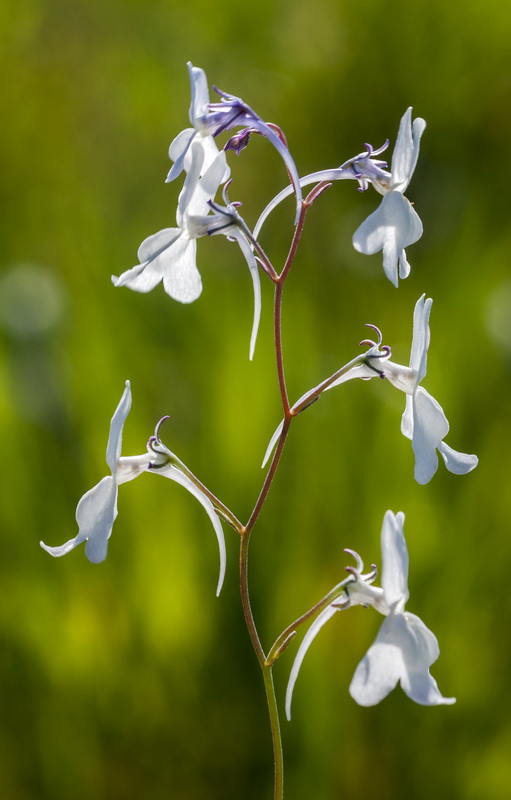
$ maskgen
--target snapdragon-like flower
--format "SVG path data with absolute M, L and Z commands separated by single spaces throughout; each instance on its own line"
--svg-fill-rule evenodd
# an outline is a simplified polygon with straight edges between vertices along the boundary
M 148 468 L 150 461 L 148 453 L 132 466 L 129 475 L 118 469 L 122 443 L 123 426 L 131 406 L 131 395 L 130 384 L 127 380 L 125 389 L 111 421 L 110 430 L 106 454 L 106 460 L 112 474 L 105 477 L 82 497 L 77 506 L 76 515 L 79 531 L 75 537 L 61 546 L 51 547 L 42 542 L 40 544 L 47 552 L 56 557 L 63 556 L 85 541 L 85 554 L 92 563 L 100 563 L 106 559 L 108 540 L 112 531 L 113 524 L 117 516 L 117 505 L 118 485 L 123 482 L 132 480 Z
M 363 190 L 369 181 L 379 193 L 383 195 L 383 199 L 378 209 L 361 224 L 353 236 L 353 244 L 356 250 L 365 254 L 374 254 L 382 249 L 384 271 L 391 282 L 397 287 L 398 277 L 405 278 L 409 275 L 410 267 L 406 256 L 405 247 L 414 243 L 421 237 L 423 229 L 421 221 L 411 204 L 404 196 L 415 169 L 419 153 L 420 139 L 426 125 L 424 119 L 418 118 L 412 122 L 412 111 L 410 107 L 402 117 L 397 139 L 392 158 L 390 174 L 374 167 L 370 159 L 371 153 L 367 153 L 365 159 L 358 155 L 352 162 L 352 167 Z
M 322 170 L 307 175 L 300 179 L 301 188 L 314 183 L 331 182 L 341 180 L 356 180 L 359 184 L 359 191 L 365 191 L 370 183 L 384 197 L 378 209 L 365 220 L 353 235 L 353 246 L 360 252 L 371 255 L 383 249 L 383 264 L 386 275 L 394 285 L 398 286 L 398 276 L 405 279 L 411 271 L 404 248 L 420 239 L 423 230 L 421 221 L 411 204 L 404 196 L 416 166 L 419 153 L 420 139 L 426 125 L 424 119 L 418 118 L 412 122 L 410 107 L 402 117 L 389 173 L 387 162 L 376 158 L 388 147 L 388 139 L 381 148 L 374 149 L 370 144 L 365 144 L 365 151 L 346 161 L 338 168 Z M 254 237 L 258 237 L 264 223 L 276 206 L 292 193 L 291 187 L 287 187 L 270 201 L 261 214 L 254 228 Z
M 406 405 L 401 424 L 401 430 L 404 436 L 411 440 L 415 458 L 415 478 L 419 484 L 427 484 L 438 469 L 437 450 L 441 455 L 448 470 L 455 474 L 465 474 L 477 467 L 478 461 L 477 455 L 469 455 L 455 451 L 443 441 L 449 431 L 449 424 L 441 406 L 420 384 L 426 375 L 427 367 L 427 353 L 430 339 L 429 318 L 433 299 L 422 296 L 415 305 L 413 323 L 413 335 L 409 368 L 388 360 L 385 364 L 384 369 L 385 377 L 395 386 L 406 393 Z
M 163 445 L 159 438 L 159 423 L 154 434 L 148 442 L 147 452 L 141 455 L 124 457 L 121 456 L 123 426 L 131 406 L 131 396 L 130 383 L 126 380 L 126 386 L 118 406 L 111 420 L 110 431 L 107 447 L 106 460 L 112 474 L 105 477 L 82 497 L 77 506 L 76 517 L 79 528 L 78 535 L 61 546 L 51 547 L 40 541 L 41 546 L 51 555 L 55 557 L 63 556 L 85 541 L 85 554 L 92 563 L 100 563 L 106 559 L 108 543 L 117 514 L 118 485 L 133 480 L 144 472 L 159 474 L 172 480 L 187 489 L 202 505 L 209 517 L 217 537 L 220 556 L 220 569 L 217 591 L 219 595 L 224 580 L 226 564 L 226 549 L 222 526 L 212 502 L 192 479 L 188 470 L 170 450 Z
M 411 440 L 415 459 L 414 477 L 419 484 L 427 484 L 438 469 L 438 461 L 437 450 L 441 455 L 448 470 L 455 474 L 466 474 L 478 465 L 478 456 L 461 453 L 452 449 L 443 441 L 449 431 L 449 424 L 442 408 L 436 400 L 420 385 L 426 374 L 427 368 L 427 354 L 430 338 L 429 321 L 432 299 L 421 296 L 414 309 L 412 347 L 409 367 L 394 363 L 389 358 L 390 350 L 386 357 L 372 348 L 365 355 L 364 364 L 356 366 L 343 374 L 326 388 L 329 389 L 355 377 L 366 379 L 377 376 L 385 378 L 397 388 L 406 393 L 406 404 L 401 423 L 401 430 L 404 436 Z
M 420 618 L 406 611 L 405 606 L 408 599 L 408 555 L 403 531 L 404 513 L 387 511 L 384 517 L 381 535 L 382 565 L 382 588 L 371 586 L 376 576 L 375 568 L 367 575 L 362 574 L 363 565 L 357 554 L 357 568 L 346 568 L 351 577 L 344 584 L 344 596 L 335 600 L 320 613 L 303 639 L 292 668 L 286 695 L 286 714 L 290 720 L 292 696 L 298 673 L 306 653 L 317 633 L 336 612 L 358 604 L 372 606 L 385 617 L 375 641 L 356 669 L 350 685 L 350 694 L 357 703 L 363 706 L 371 706 L 380 702 L 400 683 L 403 690 L 412 700 L 421 705 L 453 704 L 456 699 L 443 697 L 428 669 L 439 657 L 439 649 L 437 639 Z
M 188 63 L 192 94 L 189 116 L 193 127 L 184 130 L 172 142 L 169 149 L 169 156 L 175 162 L 167 177 L 167 182 L 171 181 L 190 165 L 189 150 L 193 142 L 200 141 L 205 151 L 205 170 L 219 153 L 213 138 L 226 131 L 240 126 L 245 129 L 227 142 L 224 149 L 234 149 L 238 154 L 248 141 L 251 132 L 258 132 L 271 142 L 282 158 L 288 171 L 297 203 L 296 222 L 301 209 L 302 196 L 297 168 L 286 145 L 275 131 L 273 126 L 265 122 L 240 98 L 222 91 L 215 87 L 215 91 L 221 96 L 221 103 L 210 103 L 206 76 L 203 70 Z
M 202 166 L 203 172 L 207 171 L 218 155 L 219 151 L 212 134 L 203 124 L 203 119 L 207 116 L 209 103 L 209 93 L 205 71 L 187 62 L 191 87 L 191 103 L 189 111 L 190 121 L 193 127 L 184 129 L 172 142 L 169 148 L 169 156 L 174 163 L 168 174 L 166 182 L 170 182 L 180 175 L 184 168 L 187 172 L 190 167 L 191 161 L 190 147 L 193 142 L 200 144 L 204 152 L 204 162 Z M 230 172 L 226 167 L 227 174 L 225 180 Z
M 202 292 L 202 281 L 196 265 L 196 234 L 188 225 L 188 219 L 192 216 L 208 214 L 209 203 L 215 196 L 219 187 L 227 178 L 225 154 L 219 153 L 204 172 L 205 154 L 204 148 L 195 141 L 190 148 L 190 166 L 179 198 L 176 218 L 178 227 L 163 229 L 145 239 L 138 250 L 140 264 L 126 271 L 119 276 L 111 276 L 115 287 L 124 286 L 136 291 L 145 293 L 151 291 L 161 280 L 168 295 L 179 302 L 188 303 L 195 301 Z

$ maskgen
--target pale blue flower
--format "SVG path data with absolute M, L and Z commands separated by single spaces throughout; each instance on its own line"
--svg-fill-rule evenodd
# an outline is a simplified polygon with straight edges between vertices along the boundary
M 104 561 L 107 555 L 108 543 L 117 514 L 118 485 L 135 479 L 144 472 L 159 474 L 172 480 L 187 489 L 199 502 L 205 510 L 213 526 L 217 538 L 220 557 L 220 567 L 217 594 L 219 594 L 224 580 L 226 565 L 226 551 L 224 535 L 220 520 L 211 501 L 179 466 L 179 461 L 175 455 L 162 444 L 158 437 L 159 424 L 154 435 L 149 441 L 147 452 L 140 455 L 124 457 L 121 456 L 123 426 L 131 406 L 131 396 L 130 383 L 126 380 L 126 386 L 118 406 L 112 418 L 106 454 L 105 458 L 112 474 L 105 477 L 82 497 L 77 506 L 76 515 L 79 530 L 76 536 L 61 546 L 51 547 L 40 541 L 41 547 L 54 557 L 63 556 L 85 541 L 85 553 L 90 562 L 97 563 Z
M 422 295 L 417 302 L 414 310 L 413 327 L 413 335 L 409 368 L 387 360 L 383 368 L 385 376 L 393 385 L 406 393 L 406 405 L 401 424 L 401 433 L 412 441 L 412 446 L 415 456 L 415 478 L 419 484 L 427 484 L 438 469 L 437 450 L 442 457 L 448 470 L 455 474 L 466 474 L 475 468 L 479 462 L 477 456 L 458 452 L 454 450 L 443 441 L 449 431 L 449 424 L 441 406 L 420 384 L 426 375 L 427 367 L 427 353 L 430 339 L 429 318 L 433 300 Z
M 453 704 L 456 698 L 443 697 L 429 669 L 439 656 L 439 646 L 436 638 L 419 617 L 406 611 L 405 606 L 408 599 L 408 555 L 403 531 L 404 513 L 387 511 L 384 518 L 381 534 L 382 566 L 382 588 L 371 586 L 375 578 L 375 569 L 367 575 L 362 574 L 363 564 L 358 557 L 357 569 L 347 568 L 351 576 L 344 584 L 344 595 L 326 607 L 318 616 L 303 639 L 292 668 L 286 695 L 286 713 L 289 720 L 294 686 L 306 652 L 318 632 L 336 612 L 358 604 L 372 606 L 385 617 L 375 641 L 357 667 L 350 685 L 350 694 L 357 703 L 363 706 L 372 706 L 380 702 L 400 683 L 403 690 L 414 702 L 423 705 Z
M 391 282 L 397 287 L 399 278 L 406 278 L 409 274 L 410 268 L 406 255 L 405 248 L 414 243 L 421 237 L 423 229 L 421 221 L 412 205 L 404 196 L 415 169 L 419 153 L 420 139 L 426 126 L 425 120 L 418 118 L 412 122 L 412 109 L 408 108 L 401 120 L 399 131 L 392 158 L 390 174 L 376 170 L 371 164 L 368 170 L 369 159 L 361 160 L 359 155 L 353 165 L 359 174 L 357 178 L 365 182 L 369 181 L 379 193 L 383 195 L 383 199 L 378 209 L 361 224 L 353 236 L 353 244 L 356 250 L 365 254 L 373 254 L 382 250 L 384 271 Z

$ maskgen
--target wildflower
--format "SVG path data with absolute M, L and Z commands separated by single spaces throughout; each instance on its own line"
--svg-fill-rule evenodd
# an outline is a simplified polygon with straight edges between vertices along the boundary
M 403 435 L 410 439 L 415 456 L 415 478 L 419 484 L 427 484 L 437 470 L 438 466 L 437 450 L 441 455 L 448 470 L 455 474 L 466 474 L 478 465 L 478 456 L 461 453 L 454 450 L 443 441 L 449 430 L 449 424 L 441 406 L 420 384 L 425 376 L 427 369 L 427 353 L 430 339 L 429 322 L 432 299 L 422 295 L 417 302 L 414 310 L 413 327 L 413 335 L 409 368 L 387 360 L 383 368 L 386 377 L 394 386 L 407 393 L 405 410 L 402 417 L 401 428 Z
M 149 439 L 146 453 L 134 456 L 121 457 L 123 426 L 131 406 L 131 395 L 130 384 L 127 380 L 125 389 L 111 421 L 106 457 L 107 462 L 112 474 L 105 477 L 82 497 L 77 506 L 76 515 L 79 531 L 75 537 L 61 546 L 51 547 L 40 541 L 40 545 L 53 557 L 63 556 L 85 541 L 85 553 L 90 562 L 97 563 L 104 561 L 107 555 L 107 546 L 117 514 L 118 485 L 135 479 L 144 472 L 159 474 L 170 479 L 184 487 L 196 498 L 206 511 L 214 528 L 218 543 L 220 556 L 220 569 L 217 591 L 219 595 L 224 580 L 226 564 L 226 551 L 223 529 L 212 502 L 193 480 L 189 471 L 179 460 L 159 439 L 159 422 L 154 436 Z
M 219 153 L 213 138 L 235 127 L 244 127 L 243 131 L 232 137 L 226 144 L 224 149 L 233 149 L 238 153 L 247 144 L 250 133 L 257 132 L 269 140 L 282 158 L 288 171 L 297 203 L 296 222 L 300 214 L 302 199 L 299 178 L 296 166 L 285 143 L 275 131 L 275 127 L 265 122 L 242 100 L 215 87 L 215 91 L 221 96 L 221 103 L 210 103 L 206 76 L 203 70 L 195 67 L 188 61 L 188 67 L 192 92 L 192 98 L 189 115 L 193 128 L 183 130 L 170 145 L 169 154 L 174 163 L 167 177 L 167 183 L 178 176 L 189 164 L 189 149 L 193 142 L 200 141 L 205 151 L 205 170 Z
M 369 379 L 376 376 L 385 378 L 397 388 L 406 393 L 406 404 L 401 423 L 401 430 L 404 436 L 411 440 L 415 459 L 414 475 L 418 484 L 427 484 L 438 469 L 438 460 L 437 451 L 441 454 L 448 470 L 455 474 L 466 474 L 478 465 L 478 456 L 465 454 L 454 450 L 443 441 L 449 430 L 449 425 L 444 412 L 439 404 L 420 384 L 426 375 L 427 365 L 427 354 L 430 338 L 429 321 L 432 299 L 422 296 L 415 305 L 413 324 L 413 335 L 409 367 L 390 361 L 390 348 L 378 349 L 381 342 L 381 334 L 378 344 L 365 340 L 362 344 L 374 345 L 363 357 L 363 363 L 349 369 L 324 388 L 329 389 L 353 378 Z
M 410 267 L 406 257 L 405 247 L 414 243 L 421 237 L 423 229 L 421 221 L 411 204 L 404 196 L 416 166 L 419 152 L 420 139 L 426 124 L 422 118 L 415 119 L 412 124 L 412 109 L 408 108 L 401 120 L 399 131 L 392 158 L 390 175 L 368 166 L 370 152 L 365 158 L 355 157 L 352 168 L 358 172 L 357 178 L 361 184 L 361 188 L 366 188 L 367 182 L 371 182 L 375 189 L 384 196 L 378 209 L 361 224 L 353 236 L 353 246 L 360 252 L 371 255 L 383 249 L 383 267 L 388 278 L 397 287 L 398 277 L 405 278 L 409 275 Z
M 405 611 L 405 605 L 408 599 L 408 555 L 403 531 L 404 513 L 387 511 L 384 518 L 381 535 L 382 563 L 382 583 L 383 597 L 373 604 L 385 617 L 375 641 L 356 669 L 350 685 L 350 694 L 359 705 L 370 706 L 377 704 L 389 694 L 399 682 L 404 692 L 419 705 L 453 704 L 456 699 L 443 697 L 428 669 L 439 657 L 439 646 L 436 638 L 419 617 Z M 355 583 L 361 580 L 361 576 L 354 571 Z M 352 590 L 349 584 L 347 590 L 348 598 Z
M 317 633 L 336 612 L 358 604 L 372 606 L 385 617 L 375 641 L 356 669 L 350 685 L 350 694 L 357 703 L 364 706 L 371 706 L 380 702 L 400 683 L 404 692 L 419 705 L 453 704 L 456 699 L 443 697 L 428 669 L 439 657 L 439 649 L 436 637 L 417 616 L 404 610 L 408 597 L 408 555 L 403 531 L 404 513 L 387 511 L 384 517 L 381 535 L 382 563 L 382 588 L 371 586 L 376 577 L 376 567 L 368 574 L 362 574 L 363 564 L 359 556 L 353 553 L 357 560 L 357 568 L 346 568 L 351 576 L 342 584 L 344 595 L 330 603 L 318 616 L 303 639 L 292 668 L 286 694 L 286 713 L 289 720 L 293 689 L 304 657 Z
M 118 484 L 135 478 L 149 466 L 150 458 L 148 454 L 133 463 L 129 475 L 123 474 L 122 469 L 118 475 L 118 464 L 121 451 L 123 426 L 131 406 L 130 382 L 126 381 L 125 389 L 111 421 L 110 430 L 106 454 L 106 460 L 112 474 L 105 477 L 82 497 L 76 509 L 76 518 L 79 528 L 78 535 L 61 546 L 51 547 L 40 541 L 41 546 L 53 556 L 58 557 L 66 554 L 85 541 L 85 552 L 88 559 L 95 564 L 105 560 L 107 553 L 107 545 L 117 513 L 117 504 Z

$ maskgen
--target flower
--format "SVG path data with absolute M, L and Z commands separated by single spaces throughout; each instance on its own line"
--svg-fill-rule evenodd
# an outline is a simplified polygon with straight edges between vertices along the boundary
M 221 103 L 210 103 L 206 76 L 204 71 L 188 62 L 188 66 L 192 95 L 189 117 L 193 127 L 183 130 L 172 142 L 169 149 L 169 156 L 174 162 L 166 180 L 171 181 L 190 165 L 189 149 L 194 141 L 200 141 L 205 151 L 204 171 L 213 162 L 219 151 L 213 139 L 223 132 L 236 127 L 246 128 L 227 142 L 224 149 L 234 149 L 238 153 L 247 144 L 250 133 L 257 132 L 269 140 L 283 159 L 289 174 L 297 202 L 296 222 L 301 210 L 302 196 L 297 168 L 286 145 L 276 133 L 273 126 L 265 122 L 242 100 L 215 87 L 215 91 L 221 96 Z
M 123 425 L 131 407 L 131 397 L 130 384 L 127 380 L 125 389 L 111 421 L 110 430 L 106 454 L 106 460 L 112 474 L 105 477 L 82 497 L 76 509 L 76 518 L 79 528 L 78 535 L 61 546 L 51 547 L 40 541 L 41 546 L 55 558 L 66 554 L 84 541 L 86 542 L 85 551 L 87 558 L 94 563 L 99 563 L 105 560 L 107 553 L 107 545 L 117 513 L 117 504 L 118 484 L 133 479 L 147 469 L 151 459 L 147 453 L 133 464 L 128 477 L 122 470 L 118 474 L 118 464 L 121 450 Z
M 158 433 L 161 422 L 156 427 L 155 435 L 149 439 L 146 453 L 134 456 L 121 457 L 122 437 L 123 426 L 131 406 L 130 382 L 126 381 L 125 389 L 111 422 L 106 454 L 107 463 L 111 471 L 111 475 L 105 477 L 82 497 L 77 506 L 76 515 L 79 531 L 75 537 L 61 546 L 51 547 L 42 542 L 40 544 L 51 556 L 58 557 L 63 556 L 85 541 L 85 553 L 90 562 L 97 563 L 104 561 L 107 555 L 107 546 L 117 514 L 118 485 L 135 479 L 144 472 L 159 474 L 172 480 L 187 489 L 201 504 L 210 518 L 217 537 L 220 556 L 220 567 L 217 591 L 217 597 L 222 587 L 226 566 L 226 548 L 222 526 L 212 502 L 192 479 L 191 474 L 173 453 L 161 443 Z
M 311 643 L 321 628 L 336 612 L 358 604 L 372 606 L 385 617 L 375 641 L 357 667 L 349 688 L 350 694 L 359 705 L 371 706 L 380 702 L 400 683 L 403 690 L 414 702 L 423 705 L 453 704 L 456 699 L 443 697 L 428 669 L 439 657 L 439 647 L 436 637 L 417 616 L 405 611 L 405 605 L 408 599 L 408 555 L 403 531 L 404 513 L 387 511 L 384 517 L 381 534 L 382 564 L 382 588 L 371 586 L 376 576 L 376 568 L 366 575 L 362 574 L 363 564 L 358 555 L 350 551 L 357 558 L 357 568 L 346 568 L 351 576 L 338 587 L 343 587 L 344 597 L 331 602 L 318 616 L 303 639 L 292 668 L 286 694 L 286 713 L 289 720 L 293 689 L 304 657 Z
M 219 151 L 214 139 L 209 130 L 202 122 L 207 115 L 209 102 L 209 95 L 206 76 L 204 70 L 193 66 L 191 62 L 187 62 L 192 93 L 189 115 L 190 121 L 193 127 L 183 130 L 172 142 L 169 148 L 169 156 L 174 163 L 168 174 L 166 182 L 170 182 L 180 175 L 184 168 L 188 172 L 191 160 L 189 150 L 192 142 L 200 143 L 204 152 L 204 163 L 202 168 L 205 173 L 218 155 Z
M 402 417 L 401 428 L 403 435 L 410 439 L 415 456 L 415 478 L 419 484 L 427 484 L 438 469 L 437 449 L 441 455 L 449 471 L 455 474 L 466 474 L 478 465 L 478 456 L 461 453 L 454 450 L 443 441 L 449 430 L 449 425 L 444 412 L 439 404 L 420 384 L 427 372 L 427 353 L 430 339 L 429 322 L 432 299 L 422 295 L 416 303 L 413 320 L 413 335 L 409 368 L 387 360 L 383 368 L 385 376 L 392 384 L 407 394 L 405 410 Z
M 408 555 L 403 531 L 404 513 L 387 511 L 384 518 L 381 534 L 382 564 L 382 583 L 383 597 L 378 606 L 373 604 L 385 617 L 375 641 L 358 666 L 350 685 L 350 694 L 359 705 L 370 706 L 377 704 L 389 694 L 399 681 L 404 692 L 417 703 L 423 705 L 453 704 L 456 698 L 446 698 L 442 696 L 434 679 L 428 669 L 439 657 L 439 646 L 436 638 L 419 617 L 404 611 L 409 596 L 407 584 L 408 574 Z M 346 590 L 349 596 L 352 590 L 349 584 Z M 355 573 L 356 583 L 361 577 Z
M 203 170 L 206 157 L 204 148 L 197 141 L 191 145 L 189 170 L 179 197 L 177 213 L 177 228 L 165 228 L 150 236 L 143 241 L 138 251 L 140 264 L 126 271 L 119 276 L 112 276 L 112 281 L 116 287 L 125 286 L 135 291 L 146 293 L 151 291 L 161 280 L 168 295 L 179 302 L 188 303 L 195 301 L 202 292 L 202 281 L 196 265 L 196 237 L 186 224 L 190 215 L 207 214 L 209 207 L 208 202 L 213 199 L 220 185 L 228 175 L 224 153 L 218 153 L 205 172 Z
M 375 377 L 385 378 L 397 388 L 406 393 L 406 404 L 401 423 L 401 430 L 404 436 L 411 440 L 415 458 L 414 477 L 419 484 L 427 484 L 438 469 L 438 460 L 437 451 L 441 454 L 448 470 L 455 474 L 466 474 L 478 465 L 478 456 L 465 454 L 454 450 L 443 441 L 449 430 L 449 425 L 444 412 L 439 404 L 420 384 L 427 372 L 427 353 L 430 339 L 429 316 L 433 300 L 422 295 L 417 302 L 414 310 L 412 347 L 409 366 L 398 365 L 390 360 L 390 347 L 381 348 L 381 333 L 377 344 L 366 339 L 362 344 L 374 345 L 362 358 L 362 362 L 343 370 L 342 374 L 324 389 L 330 389 L 353 378 L 369 379 Z
M 369 161 L 372 151 L 360 155 L 342 165 L 346 169 L 350 164 L 363 190 L 369 181 L 379 193 L 383 195 L 383 199 L 378 209 L 361 224 L 353 236 L 353 245 L 360 253 L 371 254 L 383 250 L 383 266 L 386 275 L 394 285 L 398 286 L 398 277 L 405 278 L 409 275 L 410 267 L 406 257 L 405 247 L 416 242 L 421 237 L 423 229 L 421 221 L 411 204 L 404 196 L 416 166 L 419 153 L 420 138 L 427 124 L 419 117 L 412 122 L 412 108 L 408 108 L 401 120 L 397 139 L 392 158 L 390 175 Z

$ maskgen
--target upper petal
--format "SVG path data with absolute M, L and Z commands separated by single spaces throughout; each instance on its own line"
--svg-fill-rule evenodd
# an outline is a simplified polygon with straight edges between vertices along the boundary
M 381 582 L 385 600 L 389 608 L 402 612 L 409 595 L 407 586 L 408 576 L 408 554 L 404 536 L 403 527 L 405 517 L 403 512 L 394 513 L 390 510 L 385 513 L 382 527 L 381 536 L 382 564 L 382 578 Z
M 191 123 L 197 130 L 200 118 L 206 114 L 209 101 L 209 93 L 206 74 L 203 69 L 193 66 L 190 61 L 187 64 L 191 87 L 191 103 L 189 111 L 189 117 Z
M 417 371 L 417 383 L 420 383 L 426 375 L 427 367 L 427 356 L 430 340 L 430 335 L 429 320 L 433 299 L 427 298 L 424 293 L 417 302 L 414 309 L 413 322 L 413 335 L 410 359 L 410 367 Z
M 122 445 L 122 432 L 124 423 L 131 407 L 131 397 L 130 382 L 126 381 L 124 392 L 111 420 L 109 437 L 106 452 L 106 461 L 111 470 L 113 476 L 115 477 L 117 466 L 117 462 L 120 456 Z
M 392 188 L 397 189 L 402 192 L 406 191 L 416 166 L 418 158 L 420 146 L 420 139 L 425 129 L 426 125 L 425 121 L 421 118 L 415 119 L 412 125 L 412 109 L 410 106 L 406 111 L 401 120 L 395 147 L 393 153 L 391 166 L 392 182 Z

